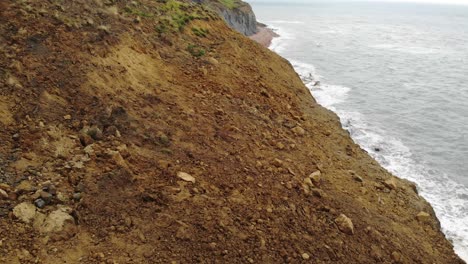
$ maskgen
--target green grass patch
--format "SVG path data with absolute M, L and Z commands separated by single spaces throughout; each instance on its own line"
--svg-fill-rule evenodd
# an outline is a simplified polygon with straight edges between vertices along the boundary
M 225 6 L 230 9 L 233 9 L 239 6 L 239 4 L 237 0 L 219 0 L 219 2 Z
M 201 57 L 205 55 L 206 53 L 206 52 L 203 48 L 193 44 L 189 44 L 187 48 L 188 51 L 192 56 L 197 57 Z
M 209 34 L 209 30 L 207 29 L 194 27 L 193 26 L 192 31 L 196 36 L 201 37 L 205 37 Z

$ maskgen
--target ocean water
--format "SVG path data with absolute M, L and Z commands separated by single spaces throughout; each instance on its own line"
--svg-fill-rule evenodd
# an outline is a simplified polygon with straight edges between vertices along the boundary
M 274 39 L 270 48 L 291 62 L 319 103 L 337 113 L 341 120 L 343 127 L 349 131 L 355 141 L 382 165 L 397 176 L 416 182 L 420 193 L 432 204 L 441 223 L 444 233 L 453 242 L 457 254 L 468 262 L 468 6 L 461 6 L 397 3 L 343 3 L 318 0 L 310 4 L 268 4 L 252 3 L 257 18 L 275 30 L 281 37 Z M 314 87 L 313 82 L 321 81 L 320 87 Z

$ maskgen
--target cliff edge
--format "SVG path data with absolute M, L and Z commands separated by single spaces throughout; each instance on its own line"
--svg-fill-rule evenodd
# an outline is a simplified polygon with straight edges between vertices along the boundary
M 452 245 L 446 240 L 430 205 L 418 195 L 415 185 L 392 176 L 356 145 L 342 128 L 336 115 L 317 104 L 288 61 L 231 29 L 207 6 L 170 0 L 164 1 L 23 1 L 5 0 L 0 3 L 0 171 L 0 263 L 464 263 L 454 254 Z

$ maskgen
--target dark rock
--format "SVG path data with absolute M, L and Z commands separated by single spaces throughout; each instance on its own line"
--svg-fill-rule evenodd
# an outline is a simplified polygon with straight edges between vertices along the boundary
M 87 132 L 87 133 L 91 138 L 95 140 L 99 140 L 103 139 L 103 134 L 101 130 L 101 129 L 96 126 L 92 126 Z
M 46 203 L 43 199 L 39 198 L 40 199 L 36 199 L 34 202 L 35 206 L 39 208 L 44 208 L 46 204 Z
M 79 136 L 80 142 L 81 144 L 86 147 L 87 146 L 93 143 L 94 141 L 91 136 L 90 136 L 87 134 L 82 134 Z
M 82 194 L 78 192 L 73 194 L 73 199 L 76 201 L 80 201 L 82 197 Z

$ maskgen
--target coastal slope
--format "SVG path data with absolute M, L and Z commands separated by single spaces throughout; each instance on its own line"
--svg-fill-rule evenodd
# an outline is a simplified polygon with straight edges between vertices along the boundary
M 140 0 L 129 3 L 118 1 L 20 1 L 6 0 L 0 10 L 0 75 L 0 141 L 0 262 L 5 263 L 462 263 L 440 230 L 438 222 L 430 205 L 418 195 L 415 184 L 394 177 L 354 143 L 347 132 L 342 129 L 336 115 L 317 104 L 288 61 L 229 28 L 219 16 L 203 5 L 173 1 Z

